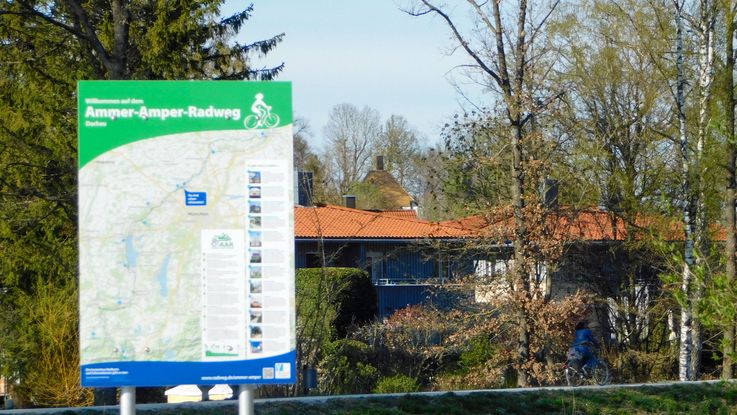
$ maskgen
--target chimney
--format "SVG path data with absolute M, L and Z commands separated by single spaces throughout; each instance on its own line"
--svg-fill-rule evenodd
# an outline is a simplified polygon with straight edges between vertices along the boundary
M 297 204 L 301 206 L 312 206 L 313 186 L 313 172 L 303 172 L 299 171 L 301 172 L 297 172 L 297 190 L 296 194 L 297 198 Z
M 380 155 L 376 156 L 376 170 L 382 171 L 383 169 L 384 171 L 384 157 L 383 155 Z
M 552 179 L 545 179 L 544 184 L 543 190 L 544 202 L 545 206 L 550 209 L 554 209 L 554 210 L 558 208 L 558 188 L 559 184 L 558 180 Z
M 344 202 L 344 206 L 347 208 L 356 209 L 356 196 L 354 195 L 344 195 L 343 198 Z

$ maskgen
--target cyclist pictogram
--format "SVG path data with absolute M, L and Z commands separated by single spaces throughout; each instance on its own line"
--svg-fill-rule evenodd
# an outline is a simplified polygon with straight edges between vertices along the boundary
M 279 115 L 271 113 L 272 107 L 266 104 L 263 99 L 264 95 L 258 92 L 255 96 L 255 100 L 251 107 L 252 114 L 245 117 L 244 122 L 245 129 L 268 128 L 276 127 L 280 121 Z

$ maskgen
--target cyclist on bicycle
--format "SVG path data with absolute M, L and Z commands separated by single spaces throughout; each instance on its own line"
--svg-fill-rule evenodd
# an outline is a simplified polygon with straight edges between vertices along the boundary
M 255 95 L 256 101 L 252 104 L 251 111 L 257 115 L 259 120 L 264 120 L 271 110 L 271 106 L 268 106 L 263 100 L 264 96 L 262 93 L 258 93 Z
M 598 347 L 599 343 L 595 339 L 591 331 L 588 327 L 588 322 L 582 321 L 575 326 L 575 338 L 571 349 L 573 349 L 581 356 L 580 358 L 582 367 L 586 367 L 590 363 L 594 363 L 596 359 L 591 346 Z

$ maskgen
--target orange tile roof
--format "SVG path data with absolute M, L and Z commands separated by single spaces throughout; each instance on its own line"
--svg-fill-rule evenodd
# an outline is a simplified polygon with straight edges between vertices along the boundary
M 506 215 L 496 216 L 477 215 L 451 221 L 435 222 L 424 221 L 403 213 L 408 211 L 367 211 L 331 205 L 316 207 L 295 207 L 295 237 L 300 238 L 335 238 L 416 239 L 469 238 L 477 237 L 511 238 L 514 228 L 512 218 Z M 628 229 L 635 229 L 639 233 L 633 237 L 638 240 L 647 232 L 672 241 L 683 240 L 683 233 L 680 222 L 664 218 L 638 218 L 633 227 L 628 227 L 623 219 L 603 210 L 594 208 L 577 211 L 564 211 L 548 216 L 548 229 L 563 240 L 574 241 L 623 241 L 627 239 Z M 713 241 L 725 240 L 725 230 L 719 226 L 710 226 Z
M 647 233 L 666 240 L 675 241 L 684 239 L 682 225 L 680 221 L 665 217 L 647 216 L 641 216 L 635 219 L 635 223 L 631 226 L 621 217 L 608 211 L 597 208 L 579 210 L 563 209 L 546 217 L 548 230 L 554 235 L 564 240 L 573 241 L 623 241 L 628 239 L 628 232 L 632 230 L 637 233 L 632 237 L 637 240 L 642 239 Z M 504 235 L 510 238 L 514 231 L 514 223 L 510 212 L 494 215 L 476 215 L 456 220 L 440 222 L 444 225 L 466 230 L 479 236 Z M 724 240 L 725 229 L 717 225 L 709 228 L 712 240 Z
M 596 209 L 589 209 L 580 211 L 567 211 L 563 210 L 545 216 L 548 231 L 557 237 L 566 240 L 607 241 L 626 239 L 626 224 L 622 218 L 612 218 L 609 212 Z M 441 222 L 442 224 L 473 232 L 480 236 L 486 236 L 503 235 L 510 239 L 514 232 L 514 222 L 510 212 L 493 215 L 476 215 L 456 220 Z
M 295 207 L 295 238 L 350 238 L 359 239 L 363 238 L 386 239 L 418 239 L 461 238 L 473 235 L 469 231 L 424 220 L 414 219 L 391 212 L 372 212 L 332 205 L 312 207 Z
M 557 225 L 555 233 L 568 239 L 592 241 L 621 241 L 627 239 L 627 225 L 621 217 L 615 217 L 608 212 L 601 210 L 585 210 L 557 217 Z

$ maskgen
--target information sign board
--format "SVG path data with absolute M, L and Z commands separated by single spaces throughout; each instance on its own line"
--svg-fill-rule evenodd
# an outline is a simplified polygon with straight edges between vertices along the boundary
M 294 246 L 291 83 L 278 82 L 182 81 L 83 81 L 79 83 L 79 188 L 80 348 L 82 385 L 91 387 L 202 384 L 295 383 L 295 353 Z

